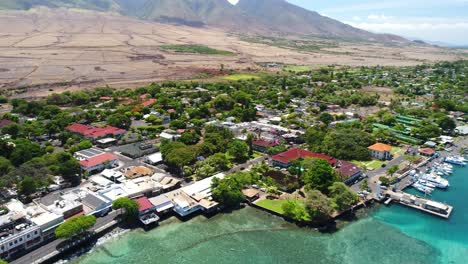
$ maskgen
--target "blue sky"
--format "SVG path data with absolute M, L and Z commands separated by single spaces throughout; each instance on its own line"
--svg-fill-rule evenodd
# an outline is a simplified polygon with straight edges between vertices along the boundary
M 336 19 L 356 27 L 364 29 L 369 31 L 382 33 L 392 33 L 408 37 L 459 45 L 468 45 L 468 0 L 355 0 L 286 0 L 291 3 L 316 11 L 323 15 Z

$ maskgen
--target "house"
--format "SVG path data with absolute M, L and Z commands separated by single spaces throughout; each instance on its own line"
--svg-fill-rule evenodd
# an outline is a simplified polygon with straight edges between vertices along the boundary
M 297 148 L 293 148 L 286 151 L 273 156 L 272 158 L 272 162 L 273 166 L 284 168 L 286 168 L 290 166 L 292 162 L 298 159 L 312 158 L 316 158 L 326 160 L 331 166 L 335 166 L 337 162 L 335 158 L 329 156 L 324 154 L 311 152 L 309 151 Z
M 430 157 L 434 155 L 435 154 L 435 150 L 431 148 L 420 148 L 422 149 L 418 149 L 420 150 L 418 151 L 421 155 Z
M 370 150 L 371 154 L 371 156 L 377 159 L 382 160 L 390 160 L 392 156 L 391 157 L 391 153 L 392 147 L 389 145 L 381 143 L 376 143 L 376 144 L 369 146 L 368 149 Z
M 198 211 L 202 211 L 206 213 L 209 213 L 213 211 L 218 207 L 218 202 L 211 200 L 211 188 L 212 180 L 215 178 L 221 179 L 224 178 L 225 174 L 221 173 L 208 178 L 207 178 L 171 192 L 165 195 L 171 200 L 174 205 L 174 211 L 178 214 L 183 217 L 187 216 Z
M 113 138 L 104 138 L 96 141 L 97 145 L 102 148 L 106 148 L 116 144 L 117 143 L 117 139 Z
M 156 207 L 150 202 L 148 198 L 143 196 L 135 200 L 139 207 L 139 211 L 138 216 L 139 220 L 145 225 L 148 225 L 152 223 L 156 222 L 160 219 L 158 215 L 156 213 Z
M 434 148 L 437 147 L 437 143 L 432 141 L 428 141 L 424 143 L 424 145 L 430 148 Z
M 259 139 L 257 140 L 253 140 L 252 143 L 252 148 L 257 151 L 265 153 L 268 152 L 269 149 L 278 145 L 279 145 L 279 142 L 276 140 L 272 141 L 262 140 L 264 139 Z
M 363 170 L 358 166 L 350 162 L 346 161 L 338 161 L 337 165 L 336 170 L 341 179 L 345 184 L 350 185 L 352 184 L 362 176 L 363 172 Z
M 258 199 L 259 199 L 260 195 L 259 191 L 255 189 L 249 188 L 250 189 L 246 189 L 242 190 L 242 192 L 246 198 L 246 199 L 249 203 L 253 202 Z
M 149 199 L 151 203 L 155 206 L 156 210 L 157 213 L 161 215 L 167 213 L 172 210 L 174 206 L 172 202 L 166 195 L 162 194 L 160 195 Z
M 133 179 L 145 176 L 148 176 L 153 174 L 153 170 L 150 169 L 150 168 L 143 166 L 135 166 L 127 168 L 126 169 L 124 173 L 124 176 L 129 179 Z
M 156 165 L 162 163 L 163 159 L 162 157 L 162 153 L 160 152 L 153 154 L 146 157 L 146 161 L 145 162 L 152 165 Z
M 79 162 L 82 170 L 86 172 L 92 172 L 101 171 L 105 169 L 105 168 L 114 167 L 118 165 L 119 161 L 117 156 L 109 153 L 105 153 L 86 159 L 84 159 Z
M 117 138 L 121 138 L 126 132 L 126 130 L 110 126 L 107 126 L 103 128 L 93 127 L 92 126 L 75 123 L 65 128 L 67 130 L 71 132 L 79 135 L 87 139 L 94 141 L 103 138 L 110 137 Z

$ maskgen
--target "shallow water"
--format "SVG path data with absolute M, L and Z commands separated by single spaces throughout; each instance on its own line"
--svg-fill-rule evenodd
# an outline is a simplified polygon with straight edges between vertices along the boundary
M 311 229 L 297 227 L 278 218 L 252 208 L 247 208 L 230 213 L 218 215 L 209 219 L 201 216 L 182 223 L 174 219 L 170 219 L 149 232 L 138 230 L 127 233 L 118 238 L 96 248 L 91 252 L 72 262 L 82 264 L 135 263 L 314 263 L 347 263 L 351 264 L 396 263 L 426 264 L 431 263 L 467 263 L 468 255 L 468 204 L 466 200 L 468 192 L 467 169 L 457 169 L 455 174 L 449 177 L 452 186 L 448 192 L 436 191 L 433 196 L 434 200 L 445 201 L 456 207 L 450 220 L 444 220 L 396 205 L 380 208 L 370 216 L 350 224 L 333 234 L 323 234 Z

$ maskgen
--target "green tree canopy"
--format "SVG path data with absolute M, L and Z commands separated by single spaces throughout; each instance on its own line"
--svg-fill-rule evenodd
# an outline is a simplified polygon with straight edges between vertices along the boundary
M 233 176 L 227 176 L 222 179 L 217 178 L 213 178 L 212 185 L 212 195 L 214 200 L 224 205 L 229 206 L 234 206 L 240 203 L 245 200 L 245 196 L 243 195 L 242 191 L 244 184 L 241 179 Z
M 325 220 L 330 218 L 333 210 L 330 199 L 325 195 L 318 190 L 310 190 L 306 196 L 307 198 L 305 204 L 306 209 L 311 218 L 318 221 Z
M 331 186 L 329 188 L 332 204 L 332 205 L 336 210 L 341 211 L 349 208 L 353 205 L 357 203 L 359 199 L 356 193 L 355 193 L 345 184 L 340 182 L 336 182 Z
M 328 193 L 328 188 L 338 179 L 336 173 L 331 165 L 326 161 L 322 159 L 310 159 L 308 158 L 304 160 L 303 165 L 306 172 L 304 173 L 303 177 L 303 181 L 306 185 L 307 188 L 312 189 L 316 189 L 324 193 Z
M 139 206 L 138 203 L 131 199 L 126 197 L 122 197 L 117 199 L 112 203 L 112 209 L 116 210 L 121 209 L 125 210 L 124 211 L 124 219 L 127 221 L 134 221 L 138 215 L 139 210 Z
M 131 124 L 131 119 L 127 115 L 119 113 L 115 113 L 111 115 L 110 115 L 107 121 L 108 125 L 124 129 L 126 129 L 130 128 Z
M 77 235 L 81 234 L 87 230 L 88 230 L 94 226 L 96 222 L 96 218 L 94 216 L 91 215 L 87 216 L 82 216 L 74 217 L 61 224 L 55 231 L 56 238 L 69 239 Z
M 369 134 L 359 129 L 346 128 L 344 129 L 338 129 L 327 134 L 324 139 L 323 144 L 324 151 L 328 154 L 336 158 L 344 160 L 366 160 L 370 159 L 370 153 L 367 147 L 375 143 L 375 139 Z
M 228 149 L 228 154 L 235 158 L 233 159 L 237 161 L 242 162 L 246 161 L 249 157 L 249 149 L 248 145 L 244 141 L 238 140 L 234 140 L 229 144 Z
M 288 200 L 286 203 L 282 204 L 282 210 L 284 211 L 284 215 L 285 215 L 297 221 L 306 221 L 310 219 L 310 217 L 306 210 L 306 209 L 303 204 L 296 200 Z

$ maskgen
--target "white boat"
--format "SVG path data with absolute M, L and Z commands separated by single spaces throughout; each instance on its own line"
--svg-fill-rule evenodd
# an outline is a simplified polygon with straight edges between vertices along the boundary
M 437 188 L 445 189 L 449 187 L 450 186 L 448 180 L 445 179 L 437 175 L 433 174 L 423 174 L 420 178 L 420 179 L 425 180 L 429 182 L 434 184 Z
M 443 160 L 447 163 L 448 163 L 461 166 L 466 166 L 466 162 L 465 162 L 463 158 L 463 160 L 456 157 L 448 157 Z
M 436 188 L 436 185 L 435 184 L 425 180 L 421 179 L 420 179 L 416 182 L 427 187 L 432 188 Z
M 412 186 L 417 190 L 426 194 L 426 195 L 430 195 L 432 193 L 434 189 L 430 188 L 418 183 L 414 183 Z

